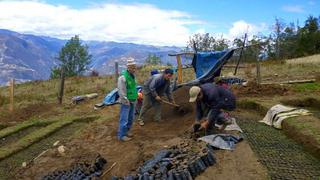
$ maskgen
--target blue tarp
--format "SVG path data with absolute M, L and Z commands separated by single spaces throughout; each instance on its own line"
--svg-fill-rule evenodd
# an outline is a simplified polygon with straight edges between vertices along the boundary
M 192 63 L 196 73 L 196 79 L 190 81 L 182 84 L 175 84 L 173 88 L 175 90 L 178 88 L 185 86 L 192 86 L 206 83 L 215 81 L 214 80 L 214 78 L 220 75 L 221 69 L 226 62 L 232 57 L 235 50 L 236 49 L 231 49 L 223 51 L 207 52 L 199 52 L 196 54 L 194 59 Z
M 227 51 L 215 51 L 213 52 L 200 52 L 196 54 L 195 60 L 196 78 L 198 78 L 205 74 L 207 72 L 214 66 L 215 66 L 221 57 L 226 54 Z
M 111 105 L 116 104 L 119 97 L 118 93 L 118 89 L 116 88 L 106 95 L 103 101 L 103 104 L 106 105 Z M 137 90 L 139 91 L 143 88 L 141 86 L 137 86 Z

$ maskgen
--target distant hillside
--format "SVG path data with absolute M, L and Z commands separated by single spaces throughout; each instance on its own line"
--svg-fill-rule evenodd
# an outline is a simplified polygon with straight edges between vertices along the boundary
M 51 68 L 59 63 L 55 58 L 63 45 L 65 44 L 66 40 L 64 40 L 48 37 L 23 34 L 7 30 L 0 29 L 0 85 L 7 83 L 10 78 L 15 78 L 17 81 L 22 82 L 32 80 L 49 79 Z M 178 52 L 182 49 L 176 47 L 142 45 L 130 43 L 104 42 L 90 41 L 85 41 L 83 42 L 89 46 L 89 53 L 93 55 L 92 62 L 90 65 L 91 70 L 95 70 L 102 74 L 108 74 L 113 73 L 114 69 L 113 67 L 115 60 L 119 62 L 121 68 L 123 68 L 127 57 L 131 57 L 135 58 L 138 64 L 142 64 L 150 53 L 155 54 L 160 57 L 164 65 L 168 62 L 175 65 L 175 59 L 168 56 L 168 53 Z

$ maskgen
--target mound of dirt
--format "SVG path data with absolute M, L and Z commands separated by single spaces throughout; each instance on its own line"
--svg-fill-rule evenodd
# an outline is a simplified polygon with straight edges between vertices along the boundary
M 162 107 L 162 115 L 163 119 L 180 118 L 183 116 L 192 116 L 193 114 L 193 104 L 189 102 L 189 88 L 187 87 L 182 87 L 173 92 L 173 94 L 176 104 L 180 105 L 181 107 L 184 111 L 183 113 L 178 111 L 177 110 L 176 108 L 167 104 L 163 104 Z M 150 116 L 154 115 L 150 113 L 147 113 L 146 117 L 151 118 Z
M 232 86 L 232 91 L 239 97 L 257 96 L 261 96 L 280 95 L 285 95 L 289 93 L 289 89 L 286 87 L 279 85 L 275 84 L 271 84 L 261 85 L 254 82 L 250 82 L 246 85 L 248 86 Z

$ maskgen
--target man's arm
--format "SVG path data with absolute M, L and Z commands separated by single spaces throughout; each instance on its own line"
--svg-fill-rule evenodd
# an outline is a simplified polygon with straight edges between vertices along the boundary
M 196 107 L 196 121 L 199 122 L 203 117 L 203 111 L 201 105 L 201 103 L 199 102 L 197 102 Z
M 157 97 L 158 95 L 158 93 L 156 91 L 156 86 L 159 81 L 159 79 L 157 78 L 152 78 L 150 83 L 149 86 L 150 91 L 153 97 Z
M 120 76 L 118 79 L 118 83 L 117 84 L 118 88 L 118 92 L 120 100 L 120 103 L 124 104 L 128 104 L 129 102 L 129 100 L 127 98 L 127 92 L 126 85 L 126 81 L 124 76 Z

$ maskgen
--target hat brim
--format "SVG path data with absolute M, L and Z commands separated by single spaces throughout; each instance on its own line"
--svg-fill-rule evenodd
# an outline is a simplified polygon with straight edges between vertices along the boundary
M 195 102 L 197 100 L 197 96 L 193 97 L 190 97 L 189 102 Z

